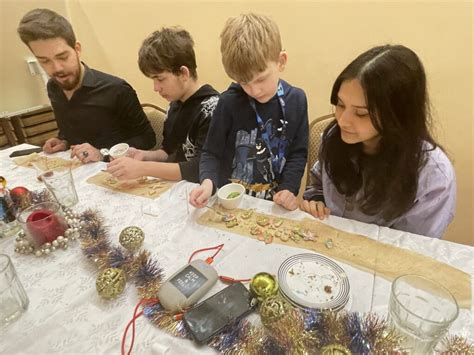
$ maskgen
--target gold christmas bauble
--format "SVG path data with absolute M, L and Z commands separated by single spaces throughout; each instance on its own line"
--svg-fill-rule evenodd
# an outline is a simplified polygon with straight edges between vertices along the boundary
M 138 227 L 134 226 L 129 226 L 122 230 L 119 237 L 119 243 L 125 248 L 131 251 L 134 251 L 140 248 L 144 240 L 144 233 L 142 229 Z
M 116 297 L 123 292 L 126 282 L 125 272 L 121 269 L 117 268 L 107 268 L 99 275 L 96 281 L 96 289 L 100 296 L 106 299 L 111 299 Z
M 268 297 L 264 299 L 260 306 L 260 314 L 262 322 L 265 326 L 269 326 L 274 322 L 285 316 L 290 309 L 290 305 L 282 298 L 278 295 L 274 295 Z
M 277 294 L 279 288 L 278 283 L 275 277 L 267 272 L 262 272 L 255 275 L 252 279 L 250 283 L 250 288 L 251 292 L 255 295 L 260 302 L 261 302 L 266 298 Z

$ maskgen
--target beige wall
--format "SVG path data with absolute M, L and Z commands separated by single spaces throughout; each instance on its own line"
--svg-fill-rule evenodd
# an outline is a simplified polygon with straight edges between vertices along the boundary
M 16 37 L 15 28 L 21 16 L 27 9 L 35 7 L 50 7 L 69 17 L 83 46 L 83 59 L 91 66 L 125 78 L 134 86 L 143 102 L 153 102 L 166 107 L 166 102 L 153 92 L 151 80 L 141 74 L 137 66 L 137 52 L 142 40 L 154 30 L 163 26 L 181 25 L 191 32 L 195 40 L 199 77 L 222 91 L 230 84 L 220 64 L 219 45 L 219 34 L 227 17 L 251 11 L 271 15 L 279 24 L 285 49 L 289 52 L 289 62 L 283 78 L 305 90 L 308 97 L 310 118 L 330 112 L 329 95 L 334 78 L 355 56 L 372 46 L 387 43 L 400 43 L 410 47 L 418 53 L 424 63 L 428 77 L 437 137 L 444 146 L 453 160 L 458 180 L 458 199 L 457 214 L 445 238 L 463 243 L 474 244 L 474 226 L 472 209 L 473 191 L 473 162 L 472 89 L 473 3 L 468 1 L 424 2 L 404 1 L 391 2 L 383 1 L 206 1 L 95 1 L 89 0 L 25 1 L 1 0 L 2 4 L 2 87 L 0 110 L 13 110 L 44 102 L 45 97 L 38 88 L 39 78 L 30 78 L 22 59 L 29 53 Z

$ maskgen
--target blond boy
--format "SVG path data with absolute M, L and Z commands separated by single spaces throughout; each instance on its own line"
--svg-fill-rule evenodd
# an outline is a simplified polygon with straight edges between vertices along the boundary
M 215 110 L 200 160 L 200 185 L 190 193 L 190 203 L 197 207 L 204 207 L 215 190 L 230 181 L 242 183 L 250 195 L 271 200 L 289 210 L 297 209 L 297 195 L 307 159 L 308 122 L 306 97 L 304 92 L 280 79 L 280 73 L 284 70 L 287 60 L 287 53 L 282 50 L 280 35 L 277 25 L 269 17 L 253 14 L 244 14 L 228 20 L 221 34 L 221 47 L 222 61 L 226 72 L 235 82 L 222 95 Z

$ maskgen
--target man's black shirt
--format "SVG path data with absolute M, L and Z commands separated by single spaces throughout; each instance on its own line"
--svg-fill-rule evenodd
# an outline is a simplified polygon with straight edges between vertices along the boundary
M 81 87 L 75 91 L 70 100 L 67 99 L 63 91 L 54 81 L 50 80 L 47 86 L 49 96 L 59 128 L 59 138 L 67 140 L 69 144 L 75 144 L 88 143 L 99 149 L 108 148 L 119 143 L 127 143 L 131 146 L 141 149 L 151 149 L 155 144 L 155 134 L 140 104 L 134 89 L 123 79 L 89 68 L 84 64 L 85 71 Z

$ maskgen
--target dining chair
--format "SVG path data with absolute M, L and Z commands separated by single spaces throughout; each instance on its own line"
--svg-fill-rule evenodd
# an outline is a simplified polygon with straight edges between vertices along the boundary
M 12 124 L 19 143 L 28 143 L 34 145 L 42 146 L 46 140 L 53 137 L 57 137 L 58 131 L 58 127 L 51 105 L 43 105 L 31 108 L 12 113 L 8 116 Z
M 147 103 L 140 104 L 141 105 L 155 133 L 156 137 L 156 144 L 153 150 L 160 149 L 163 139 L 163 132 L 164 122 L 166 118 L 166 110 L 160 107 L 153 104 Z
M 307 175 L 306 184 L 309 184 L 311 175 L 310 171 L 313 166 L 317 160 L 321 141 L 322 135 L 325 129 L 335 118 L 334 114 L 332 113 L 317 118 L 311 121 L 309 127 L 308 157 L 307 164 Z
M 18 140 L 13 128 L 13 127 L 9 118 L 5 117 L 1 117 L 0 120 L 0 150 L 3 149 L 13 146 L 18 144 Z

